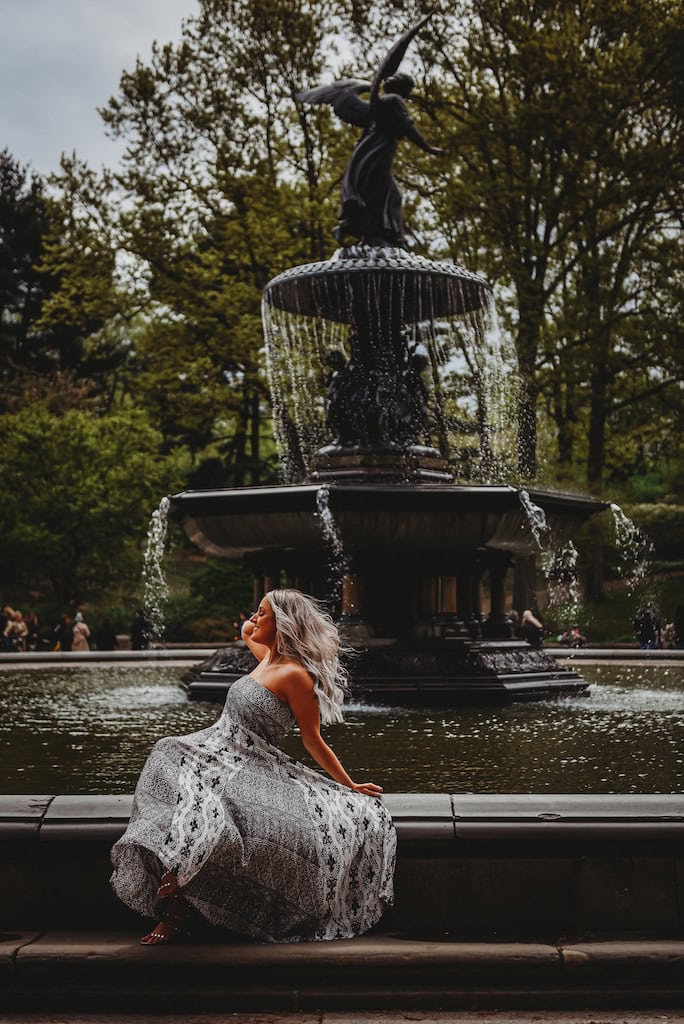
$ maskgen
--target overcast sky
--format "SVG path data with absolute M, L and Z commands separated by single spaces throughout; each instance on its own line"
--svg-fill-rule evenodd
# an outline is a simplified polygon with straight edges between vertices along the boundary
M 7 147 L 14 158 L 44 175 L 58 169 L 61 152 L 75 152 L 93 166 L 115 165 L 120 147 L 107 138 L 96 108 L 104 105 L 117 88 L 122 70 L 133 68 L 137 56 L 147 59 L 153 39 L 162 43 L 179 39 L 182 18 L 196 12 L 198 0 L 0 0 L 0 150 Z

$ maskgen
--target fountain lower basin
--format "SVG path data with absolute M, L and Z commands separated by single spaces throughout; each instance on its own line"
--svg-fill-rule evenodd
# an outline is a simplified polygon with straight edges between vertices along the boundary
M 573 670 L 560 668 L 554 658 L 515 637 L 505 609 L 505 579 L 517 556 L 529 556 L 539 550 L 538 536 L 521 500 L 521 490 L 510 486 L 478 486 L 333 482 L 322 487 L 314 484 L 212 491 L 186 491 L 171 498 L 171 511 L 195 545 L 207 553 L 245 559 L 255 575 L 255 602 L 267 591 L 284 583 L 325 599 L 337 584 L 337 615 L 344 635 L 357 652 L 351 668 L 355 693 L 395 699 L 399 697 L 528 698 L 586 692 L 587 684 Z M 544 513 L 554 544 L 562 546 L 588 517 L 605 507 L 604 503 L 587 497 L 533 489 L 528 496 Z M 221 699 L 229 685 L 251 666 L 243 650 L 225 649 L 204 664 L 189 682 L 189 694 L 200 699 Z M 483 583 L 489 592 L 488 609 L 482 603 Z

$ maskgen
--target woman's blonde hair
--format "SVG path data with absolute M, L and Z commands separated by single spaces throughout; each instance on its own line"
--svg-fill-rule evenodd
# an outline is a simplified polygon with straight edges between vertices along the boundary
M 265 596 L 274 611 L 276 630 L 276 649 L 279 654 L 296 661 L 302 665 L 314 680 L 314 691 L 318 699 L 321 721 L 325 724 L 343 721 L 342 706 L 348 686 L 348 676 L 346 670 L 339 662 L 341 647 L 338 630 L 330 616 L 315 599 L 294 589 L 279 589 L 268 592 Z

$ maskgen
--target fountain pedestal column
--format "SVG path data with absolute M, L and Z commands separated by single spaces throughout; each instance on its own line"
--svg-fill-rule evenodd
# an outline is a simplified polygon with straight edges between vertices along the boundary
M 339 622 L 340 632 L 346 642 L 353 645 L 361 644 L 369 639 L 371 632 L 363 615 L 363 582 L 357 574 L 345 573 L 342 578 L 341 595 L 341 612 Z
M 482 636 L 489 638 L 511 638 L 513 634 L 513 629 L 505 609 L 505 585 L 508 568 L 510 564 L 510 555 L 503 553 L 496 557 L 490 556 L 489 569 L 490 603 L 490 611 L 489 615 L 482 625 Z

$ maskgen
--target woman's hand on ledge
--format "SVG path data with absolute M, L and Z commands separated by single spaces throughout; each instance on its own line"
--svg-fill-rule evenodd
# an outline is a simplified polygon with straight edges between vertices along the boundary
M 351 787 L 354 791 L 365 795 L 380 798 L 383 792 L 383 788 L 372 783 L 363 783 L 359 784 L 353 783 Z

